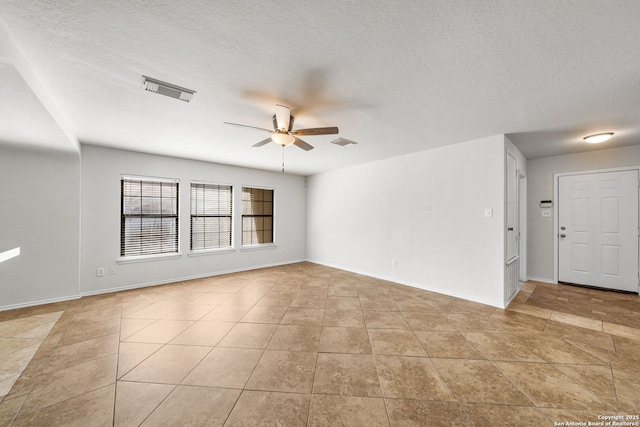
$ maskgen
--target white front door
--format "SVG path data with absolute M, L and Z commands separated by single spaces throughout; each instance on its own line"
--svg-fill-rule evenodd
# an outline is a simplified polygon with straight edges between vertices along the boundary
M 638 292 L 638 175 L 638 170 L 629 170 L 565 176 L 559 176 L 558 227 L 559 281 L 629 291 Z

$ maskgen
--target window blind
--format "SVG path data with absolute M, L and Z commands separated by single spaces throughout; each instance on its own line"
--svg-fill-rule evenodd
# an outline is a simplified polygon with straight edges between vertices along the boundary
M 242 190 L 242 245 L 249 245 L 273 243 L 273 228 L 274 196 L 274 190 L 270 189 L 243 187 Z
M 191 250 L 200 250 L 232 247 L 232 186 L 204 183 L 191 183 Z
M 173 181 L 123 177 L 121 181 L 121 233 L 120 256 L 125 257 L 172 253 L 178 253 L 178 182 Z

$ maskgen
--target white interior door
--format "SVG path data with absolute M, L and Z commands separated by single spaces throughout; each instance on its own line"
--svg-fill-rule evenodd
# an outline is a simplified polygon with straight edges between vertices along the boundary
M 559 280 L 565 282 L 638 292 L 638 170 L 628 170 L 559 177 L 558 229 Z

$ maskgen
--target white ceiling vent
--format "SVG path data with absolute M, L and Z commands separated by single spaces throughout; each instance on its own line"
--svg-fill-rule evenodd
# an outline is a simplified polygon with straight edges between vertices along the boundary
M 342 146 L 345 146 L 351 144 L 357 144 L 357 142 L 341 137 L 337 139 L 332 141 L 331 142 L 331 143 Z
M 191 101 L 196 92 L 192 90 L 181 87 L 168 83 L 154 79 L 149 77 L 143 76 L 143 88 L 148 91 L 171 97 L 177 99 L 187 102 Z

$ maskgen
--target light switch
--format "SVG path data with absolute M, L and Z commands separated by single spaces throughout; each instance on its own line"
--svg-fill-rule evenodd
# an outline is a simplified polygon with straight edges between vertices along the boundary
M 493 209 L 491 208 L 485 208 L 485 216 L 486 218 L 490 218 L 493 217 Z

